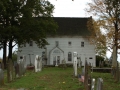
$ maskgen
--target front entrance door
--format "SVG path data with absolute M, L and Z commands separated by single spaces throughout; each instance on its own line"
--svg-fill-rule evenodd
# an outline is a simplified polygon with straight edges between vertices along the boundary
M 60 56 L 56 55 L 58 56 L 53 56 L 53 65 L 58 66 L 60 63 Z

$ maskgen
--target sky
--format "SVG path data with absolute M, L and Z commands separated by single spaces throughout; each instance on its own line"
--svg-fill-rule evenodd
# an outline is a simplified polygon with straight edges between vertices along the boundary
M 90 15 L 88 15 L 85 11 L 86 6 L 87 8 L 86 4 L 91 1 L 89 0 L 73 0 L 75 1 L 71 0 L 47 0 L 50 1 L 55 7 L 55 8 L 53 12 L 53 16 L 56 17 L 90 17 Z M 109 52 L 107 52 L 107 57 L 110 57 L 111 53 Z M 0 52 L 0 56 L 2 59 L 3 52 L 2 54 L 2 49 Z M 16 50 L 17 46 L 13 48 L 13 51 Z

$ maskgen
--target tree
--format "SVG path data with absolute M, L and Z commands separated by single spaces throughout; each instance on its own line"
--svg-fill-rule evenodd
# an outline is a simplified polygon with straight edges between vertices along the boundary
M 93 19 L 89 19 L 87 23 L 88 30 L 90 31 L 90 35 L 91 35 L 89 39 L 90 43 L 95 44 L 95 48 L 96 54 L 97 55 L 105 57 L 106 53 L 106 48 L 107 50 L 106 45 L 106 39 L 105 35 L 101 32 L 100 27 L 101 23 L 100 22 L 96 21 Z
M 92 0 L 92 2 L 87 4 L 89 8 L 86 9 L 87 12 L 92 14 L 98 17 L 97 22 L 100 22 L 101 24 L 101 26 L 100 27 L 104 29 L 102 30 L 104 30 L 107 42 L 107 47 L 113 49 L 114 47 L 116 48 L 115 51 L 116 49 L 115 54 L 116 52 L 115 57 L 118 57 L 117 56 L 118 48 L 120 47 L 119 38 L 120 35 L 119 34 L 120 28 L 119 30 L 120 24 L 120 1 L 118 0 Z M 117 58 L 116 58 L 116 62 L 117 60 Z
M 55 33 L 55 31 L 57 27 L 56 23 L 54 22 L 52 18 L 52 14 L 54 7 L 49 1 L 45 0 L 0 0 L 0 35 L 0 41 L 2 44 L 4 48 L 3 47 L 4 51 L 6 46 L 8 43 L 9 51 L 8 59 L 12 59 L 12 49 L 16 44 L 20 45 L 30 41 L 30 40 L 34 40 L 39 47 L 45 47 L 43 46 L 47 44 L 46 38 L 46 34 L 49 32 L 50 33 Z M 13 46 L 13 42 L 15 43 Z M 3 52 L 4 54 L 6 53 L 4 52 Z

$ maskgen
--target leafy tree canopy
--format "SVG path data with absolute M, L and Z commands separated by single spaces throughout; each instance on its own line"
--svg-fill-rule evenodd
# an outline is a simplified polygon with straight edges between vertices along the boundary
M 93 2 L 86 4 L 89 6 L 86 9 L 87 12 L 97 17 L 97 20 L 95 21 L 99 22 L 100 28 L 103 31 L 106 38 L 106 42 L 105 40 L 108 49 L 110 50 L 113 49 L 114 46 L 116 46 L 116 51 L 117 53 L 117 49 L 120 47 L 119 37 L 120 39 L 119 31 L 120 33 L 120 27 L 119 29 L 120 25 L 120 0 L 90 0 Z
M 9 44 L 9 53 L 11 57 L 12 55 L 12 48 L 14 45 L 12 44 L 13 42 L 20 45 L 24 43 L 31 41 L 29 40 L 34 40 L 40 48 L 41 47 L 42 47 L 47 43 L 45 39 L 46 39 L 46 35 L 48 32 L 53 34 L 56 31 L 57 25 L 53 20 L 51 17 L 52 17 L 52 15 L 54 7 L 49 1 L 45 0 L 0 0 L 0 35 L 0 41 L 1 43 L 5 41 Z

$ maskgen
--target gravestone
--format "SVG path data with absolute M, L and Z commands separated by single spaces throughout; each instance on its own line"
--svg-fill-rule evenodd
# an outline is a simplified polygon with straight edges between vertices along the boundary
M 77 52 L 74 52 L 73 55 L 74 56 L 73 63 L 74 75 L 76 78 L 77 76 Z
M 15 73 L 18 73 L 16 74 L 17 76 L 15 77 L 20 77 L 24 75 L 26 70 L 26 68 L 24 56 L 21 56 L 16 65 L 16 70 L 19 70 Z
M 88 68 L 87 57 L 85 60 L 85 67 L 84 65 L 85 71 L 85 78 L 84 85 L 86 90 L 88 90 Z
M 81 56 L 80 58 L 79 56 L 78 61 L 78 67 L 81 68 L 82 66 Z
M 14 65 L 15 69 L 15 78 L 18 78 L 19 76 L 19 64 L 17 62 L 13 63 L 16 65 Z
M 0 68 L 3 69 L 4 69 L 4 65 L 3 62 L 0 62 Z
M 21 60 L 18 60 L 19 71 L 18 76 L 19 77 L 23 76 L 22 75 L 22 67 Z
M 23 76 L 25 74 L 27 66 L 26 65 L 26 58 L 23 54 Z
M 103 90 L 103 79 L 102 78 L 98 78 L 97 81 L 97 85 L 96 90 Z
M 85 75 L 85 65 L 82 69 L 82 75 Z
M 0 67 L 0 86 L 4 85 L 4 73 L 2 69 Z
M 66 67 L 66 63 L 65 59 L 62 60 L 63 68 L 64 70 Z
M 14 81 L 13 80 L 13 64 L 11 59 L 9 59 L 7 65 L 8 66 L 7 69 L 7 76 L 8 82 Z
M 42 60 L 40 56 L 38 55 L 36 55 L 35 60 L 35 72 L 41 71 L 42 69 Z
M 93 62 L 92 64 L 92 68 L 91 73 L 93 72 Z
M 91 85 L 91 90 L 94 90 L 95 86 L 95 79 L 93 77 Z

